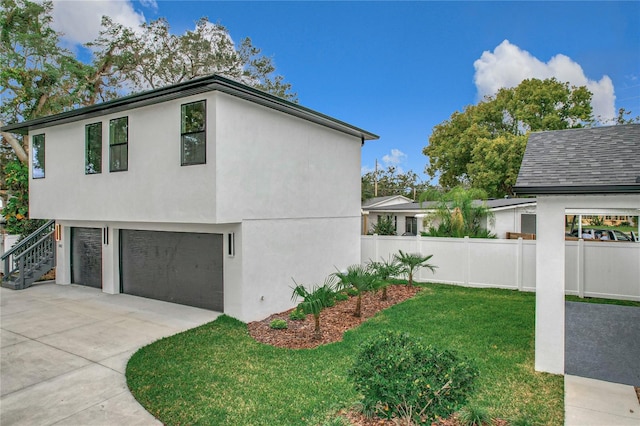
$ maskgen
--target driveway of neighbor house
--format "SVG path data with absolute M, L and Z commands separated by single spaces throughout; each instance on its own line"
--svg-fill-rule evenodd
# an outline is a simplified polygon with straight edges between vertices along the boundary
M 122 294 L 108 295 L 97 289 L 73 285 L 59 285 L 48 283 L 17 291 L 0 288 L 0 376 L 0 422 L 3 426 L 16 425 L 112 425 L 116 424 L 137 425 L 161 424 L 143 408 L 128 391 L 124 374 L 128 359 L 139 348 L 156 340 L 214 320 L 220 313 Z

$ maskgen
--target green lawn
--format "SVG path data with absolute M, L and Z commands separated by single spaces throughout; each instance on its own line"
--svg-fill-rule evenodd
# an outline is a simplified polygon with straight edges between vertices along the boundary
M 429 343 L 455 350 L 475 360 L 480 370 L 479 390 L 472 398 L 472 403 L 489 410 L 490 415 L 511 420 L 529 420 L 523 424 L 563 425 L 563 377 L 534 372 L 535 294 L 495 289 L 473 289 L 446 285 L 424 284 L 424 290 L 414 298 L 384 311 L 357 328 L 346 333 L 343 341 L 309 350 L 288 350 L 257 343 L 249 336 L 245 324 L 226 316 L 206 325 L 156 342 L 138 351 L 130 360 L 126 374 L 129 387 L 138 401 L 165 424 L 258 425 L 318 425 L 336 417 L 336 411 L 356 405 L 358 398 L 345 375 L 359 343 L 382 329 L 401 330 L 423 338 Z

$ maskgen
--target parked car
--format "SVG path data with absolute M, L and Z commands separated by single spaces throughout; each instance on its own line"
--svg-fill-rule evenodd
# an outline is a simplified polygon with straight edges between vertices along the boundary
M 632 242 L 637 240 L 635 234 L 630 235 L 618 230 L 614 230 L 583 228 L 581 237 L 578 234 L 578 230 L 576 229 L 569 233 L 568 236 L 576 237 L 580 237 L 584 239 L 607 240 Z

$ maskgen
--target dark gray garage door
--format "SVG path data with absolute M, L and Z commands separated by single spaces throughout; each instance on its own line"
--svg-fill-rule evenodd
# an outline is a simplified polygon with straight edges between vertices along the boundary
M 102 235 L 100 228 L 83 228 L 75 227 L 71 229 L 71 240 L 72 244 L 71 251 L 71 268 L 72 276 L 71 278 L 73 283 L 98 288 L 102 288 L 102 243 L 101 239 Z
M 167 232 L 129 230 L 121 230 L 120 236 L 121 270 L 121 291 L 125 293 L 160 300 L 223 312 L 223 236 L 218 234 Z

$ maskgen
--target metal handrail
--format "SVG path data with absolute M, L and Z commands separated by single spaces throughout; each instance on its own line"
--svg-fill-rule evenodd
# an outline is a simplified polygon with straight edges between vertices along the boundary
M 0 260 L 3 260 L 10 256 L 17 251 L 25 246 L 29 245 L 29 244 L 36 236 L 44 231 L 49 227 L 54 224 L 55 224 L 55 220 L 49 220 L 49 221 L 36 230 L 32 234 L 15 245 L 9 250 L 1 256 L 0 255 Z

